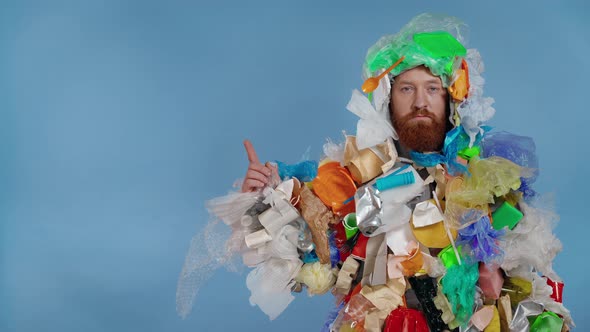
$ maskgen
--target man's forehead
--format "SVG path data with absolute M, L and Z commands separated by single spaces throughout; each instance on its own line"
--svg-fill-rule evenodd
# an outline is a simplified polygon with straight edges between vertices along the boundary
M 406 71 L 402 73 L 394 78 L 394 83 L 431 83 L 442 84 L 440 77 L 436 76 L 431 73 L 429 69 L 423 66 L 419 66 Z

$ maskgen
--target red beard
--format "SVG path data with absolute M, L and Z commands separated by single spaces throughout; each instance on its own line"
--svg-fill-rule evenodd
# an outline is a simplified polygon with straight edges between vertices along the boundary
M 401 118 L 394 118 L 394 127 L 398 134 L 400 143 L 409 149 L 420 152 L 428 152 L 437 151 L 441 149 L 445 138 L 446 128 L 445 122 L 438 119 L 431 113 L 423 110 L 415 111 Z M 431 119 L 429 120 L 418 120 L 410 121 L 419 114 L 427 116 Z

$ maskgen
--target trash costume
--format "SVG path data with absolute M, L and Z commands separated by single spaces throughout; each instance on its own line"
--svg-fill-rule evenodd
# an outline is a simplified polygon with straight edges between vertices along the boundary
M 277 162 L 280 179 L 259 193 L 233 193 L 208 201 L 207 206 L 213 218 L 204 231 L 193 238 L 178 284 L 177 309 L 181 316 L 187 316 L 199 287 L 220 265 L 237 270 L 236 254 L 250 270 L 245 283 L 251 292 L 250 303 L 257 306 L 273 320 L 294 300 L 292 293 L 306 289 L 309 295 L 333 293 L 336 305 L 329 313 L 322 331 L 563 331 L 574 325 L 568 310 L 561 304 L 563 283 L 550 265 L 562 245 L 552 232 L 558 217 L 548 206 L 548 199 L 530 188 L 539 172 L 534 142 L 529 138 L 492 130 L 483 124 L 494 115 L 493 99 L 483 96 L 483 64 L 476 49 L 465 49 L 465 26 L 455 18 L 422 14 L 413 19 L 396 35 L 383 37 L 368 51 L 363 70 L 365 94 L 355 89 L 347 108 L 359 117 L 356 136 L 347 136 L 341 145 L 329 141 L 324 146 L 325 158 L 319 162 L 306 160 L 294 165 Z M 442 83 L 449 93 L 448 121 L 454 126 L 447 132 L 442 151 L 431 153 L 403 151 L 389 117 L 390 81 L 403 72 L 418 66 L 426 66 Z M 232 230 L 226 236 L 216 229 L 219 219 Z

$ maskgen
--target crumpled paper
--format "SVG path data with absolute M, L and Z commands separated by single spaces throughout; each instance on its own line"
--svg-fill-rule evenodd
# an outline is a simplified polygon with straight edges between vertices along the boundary
M 315 245 L 316 253 L 322 264 L 330 263 L 330 253 L 327 233 L 329 223 L 338 223 L 337 219 L 316 196 L 312 193 L 310 189 L 303 185 L 300 195 L 301 195 L 301 199 L 299 206 L 301 214 L 307 223 L 311 232 L 313 241 Z

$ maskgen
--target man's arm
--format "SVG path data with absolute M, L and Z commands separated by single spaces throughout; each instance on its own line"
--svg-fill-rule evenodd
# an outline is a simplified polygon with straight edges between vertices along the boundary
M 273 177 L 278 178 L 278 172 L 277 168 L 268 162 L 264 166 L 259 160 L 252 143 L 246 139 L 243 143 L 247 153 L 249 164 L 245 178 L 242 185 L 241 192 L 252 192 L 261 190 L 264 186 L 268 185 Z

